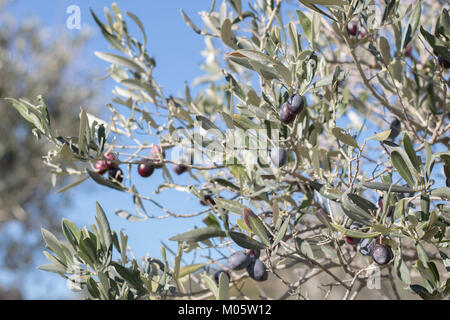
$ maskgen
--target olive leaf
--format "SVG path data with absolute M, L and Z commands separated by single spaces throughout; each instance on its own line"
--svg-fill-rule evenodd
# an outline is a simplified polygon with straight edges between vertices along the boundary
M 368 201 L 354 194 L 350 195 L 349 190 L 343 194 L 341 198 L 342 208 L 345 214 L 351 218 L 352 220 L 357 221 L 363 224 L 367 225 L 371 225 L 374 218 L 371 214 L 369 210 L 375 211 L 374 209 L 374 205 L 369 205 Z
M 230 238 L 238 245 L 243 248 L 255 250 L 259 250 L 267 248 L 267 246 L 263 244 L 258 241 L 251 238 L 242 233 L 231 231 L 230 232 Z
M 289 225 L 289 217 L 286 217 L 278 232 L 275 235 L 272 246 L 274 247 L 282 240 L 286 233 L 287 229 Z
M 450 200 L 450 187 L 441 187 L 431 190 L 430 194 L 433 196 L 435 196 L 439 197 L 443 199 Z
M 400 175 L 410 186 L 414 186 L 415 184 L 413 177 L 405 161 L 400 153 L 396 151 L 392 151 L 390 155 L 391 161 L 393 165 Z
M 411 193 L 415 191 L 414 189 L 405 186 L 399 185 L 395 185 L 387 183 L 371 182 L 363 182 L 361 185 L 367 188 L 372 189 L 383 191 L 387 191 L 391 190 L 391 192 L 402 193 Z
M 221 272 L 219 276 L 218 294 L 217 299 L 218 300 L 229 300 L 229 280 L 230 280 L 227 274 L 223 272 Z
M 98 184 L 114 189 L 120 191 L 124 191 L 127 189 L 126 188 L 110 180 L 105 178 L 97 173 L 91 170 L 87 169 L 87 172 L 92 179 Z
M 296 10 L 298 17 L 299 22 L 302 28 L 304 35 L 311 45 L 313 40 L 312 37 L 312 24 L 310 19 L 301 11 L 300 10 Z
M 221 29 L 221 38 L 224 43 L 228 46 L 235 50 L 237 50 L 238 49 L 236 44 L 234 43 L 233 39 L 232 24 L 230 20 L 229 19 L 225 19 L 222 24 Z
M 213 279 L 207 275 L 205 274 L 203 274 L 202 277 L 203 282 L 205 283 L 209 290 L 213 293 L 216 298 L 217 300 L 219 295 L 219 290 Z
M 450 51 L 442 41 L 437 37 L 427 32 L 421 25 L 420 30 L 421 33 L 425 39 L 436 52 L 438 54 L 442 56 L 446 61 L 450 61 Z
M 359 147 L 357 143 L 353 137 L 345 132 L 345 130 L 341 128 L 336 127 L 332 129 L 332 132 L 335 137 L 342 142 L 346 144 L 356 148 L 359 149 Z
M 199 264 L 195 264 L 180 266 L 177 279 L 181 279 L 186 276 L 190 274 L 194 273 L 205 267 L 208 264 L 204 263 L 197 263 Z
M 291 84 L 292 80 L 291 73 L 289 69 L 280 62 L 277 61 L 265 54 L 255 50 L 241 49 L 243 50 L 238 50 L 227 54 L 227 56 L 234 58 L 246 58 L 249 64 L 253 67 L 252 62 L 256 62 L 262 66 L 270 66 L 274 68 L 274 73 L 275 77 L 281 80 L 284 80 L 286 84 Z
M 345 227 L 332 223 L 331 224 L 337 231 L 342 232 L 344 236 L 345 235 L 351 237 L 364 239 L 365 238 L 374 238 L 379 236 L 383 233 L 381 232 L 363 232 L 355 230 L 346 229 Z
M 111 63 L 126 67 L 130 69 L 141 73 L 145 73 L 145 70 L 137 63 L 133 61 L 128 58 L 114 54 L 102 52 L 97 52 L 98 51 L 94 52 L 94 54 L 101 59 Z
M 417 2 L 415 7 L 412 13 L 409 18 L 408 23 L 406 30 L 406 31 L 403 35 L 401 43 L 401 49 L 403 50 L 407 47 L 416 31 L 420 21 L 421 13 L 421 1 Z
M 172 237 L 168 239 L 172 241 L 185 242 L 194 242 L 203 241 L 211 238 L 218 237 L 226 237 L 226 233 L 223 231 L 216 228 L 207 227 L 209 228 L 200 228 L 185 232 Z

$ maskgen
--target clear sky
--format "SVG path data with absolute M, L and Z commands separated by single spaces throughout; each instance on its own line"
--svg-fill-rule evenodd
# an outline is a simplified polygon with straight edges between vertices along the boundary
M 200 53 L 204 46 L 203 38 L 192 31 L 185 23 L 180 14 L 180 7 L 199 25 L 203 25 L 196 12 L 209 9 L 211 0 L 185 1 L 181 0 L 159 1 L 123 1 L 115 1 L 123 12 L 129 11 L 137 15 L 143 23 L 148 37 L 148 48 L 150 55 L 155 57 L 157 65 L 154 75 L 157 80 L 165 89 L 166 93 L 175 95 L 183 93 L 185 81 L 191 81 L 202 72 L 198 66 L 204 60 Z M 95 201 L 99 201 L 107 213 L 112 227 L 116 231 L 123 229 L 129 236 L 129 243 L 137 257 L 143 256 L 148 252 L 153 256 L 160 257 L 160 241 L 171 243 L 166 239 L 199 223 L 199 219 L 177 221 L 173 219 L 144 221 L 131 223 L 114 215 L 114 209 L 124 209 L 134 213 L 134 207 L 130 196 L 125 194 L 100 187 L 89 181 L 78 187 L 68 191 L 73 200 L 74 206 L 70 208 L 62 208 L 61 215 L 74 221 L 79 227 L 94 223 Z M 75 62 L 81 68 L 87 68 L 102 76 L 108 64 L 100 60 L 94 55 L 94 51 L 106 51 L 113 52 L 103 38 L 89 12 L 90 6 L 102 20 L 104 6 L 110 7 L 113 1 L 97 0 L 93 1 L 57 0 L 38 1 L 30 0 L 18 0 L 6 6 L 8 13 L 21 20 L 31 17 L 38 18 L 49 31 L 52 37 L 57 37 L 65 33 L 74 35 L 86 29 L 92 29 L 92 37 L 86 49 Z M 57 275 L 36 270 L 26 277 L 26 298 L 36 299 L 47 299 L 70 298 L 70 292 L 65 286 L 65 281 Z M 174 198 L 174 194 L 168 193 L 160 198 L 162 203 L 169 203 L 170 209 L 176 212 L 195 212 L 201 208 L 197 200 L 187 195 Z M 66 21 L 69 16 L 66 11 L 70 5 L 78 5 L 81 9 L 81 30 L 69 30 L 66 26 Z M 109 79 L 102 82 L 103 90 L 97 107 L 107 109 L 103 106 L 113 97 L 111 91 L 116 82 Z M 136 186 L 144 193 L 150 194 L 152 189 L 158 185 L 153 179 L 160 179 L 160 172 Z M 129 21 L 130 31 L 139 37 L 141 36 Z M 7 281 L 7 275 L 0 273 L 0 281 Z M 160 209 L 149 206 L 149 212 Z M 44 258 L 39 264 L 46 263 Z

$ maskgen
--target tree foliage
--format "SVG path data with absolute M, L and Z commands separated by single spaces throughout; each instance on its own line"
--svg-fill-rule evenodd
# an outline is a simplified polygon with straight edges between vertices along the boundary
M 22 99 L 11 99 L 12 105 L 35 127 L 34 132 L 54 145 L 44 162 L 56 173 L 73 175 L 78 178 L 70 188 L 90 178 L 103 187 L 130 194 L 137 212 L 115 211 L 118 216 L 134 221 L 169 217 L 184 218 L 202 216 L 205 225 L 171 237 L 179 246 L 172 265 L 167 261 L 166 248 L 162 247 L 162 261 L 147 257 L 140 263 L 127 257 L 125 235 L 111 231 L 103 210 L 97 205 L 97 226 L 79 229 L 67 220 L 62 222 L 66 241 L 60 241 L 43 229 L 50 264 L 41 268 L 70 278 L 79 288 L 87 287 L 90 299 L 146 298 L 152 299 L 190 297 L 241 298 L 247 294 L 241 289 L 251 273 L 229 270 L 229 276 L 220 274 L 217 286 L 212 277 L 217 267 L 226 269 L 217 258 L 189 265 L 181 263 L 183 253 L 218 251 L 239 247 L 261 253 L 259 259 L 285 293 L 278 297 L 266 291 L 267 298 L 309 297 L 302 286 L 322 273 L 329 277 L 325 298 L 336 288 L 344 289 L 341 298 L 354 300 L 371 279 L 370 270 L 381 261 L 381 279 L 392 286 L 395 299 L 404 294 L 395 282 L 424 299 L 446 298 L 450 289 L 448 247 L 450 180 L 448 72 L 445 65 L 450 61 L 450 17 L 447 9 L 437 2 L 346 0 L 284 2 L 280 0 L 254 0 L 246 6 L 239 0 L 229 0 L 212 4 L 208 11 L 199 12 L 205 27 L 196 26 L 185 12 L 181 13 L 188 26 L 205 39 L 205 74 L 186 86 L 184 97 L 168 95 L 153 76 L 155 61 L 148 52 L 143 24 L 135 14 L 122 12 L 114 3 L 111 10 L 105 9 L 105 22 L 92 12 L 95 21 L 115 52 L 95 52 L 99 58 L 111 64 L 107 73 L 117 82 L 110 105 L 111 121 L 104 121 L 83 110 L 80 116 L 80 130 L 71 137 L 55 136 L 43 100 L 34 105 Z M 203 211 L 179 214 L 158 201 L 158 195 L 168 190 L 190 193 L 207 205 Z M 133 173 L 142 160 L 163 172 L 163 180 L 153 193 L 143 195 L 135 186 Z M 107 178 L 95 171 L 95 163 L 108 160 L 123 169 L 124 179 Z M 358 249 L 363 243 L 356 239 L 369 239 L 377 249 L 376 257 L 365 257 Z M 177 175 L 188 172 L 191 182 L 184 186 L 168 169 L 171 165 Z M 306 270 L 299 279 L 292 281 L 285 277 L 285 270 Z M 139 40 L 127 32 L 130 21 L 142 30 Z M 156 143 L 166 152 L 152 155 Z M 199 94 L 193 94 L 192 86 L 200 86 Z M 284 108 L 297 111 L 287 117 Z M 293 106 L 302 97 L 304 105 Z

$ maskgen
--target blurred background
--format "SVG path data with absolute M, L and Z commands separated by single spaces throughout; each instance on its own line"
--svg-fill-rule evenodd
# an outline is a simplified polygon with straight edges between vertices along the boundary
M 114 209 L 135 210 L 129 196 L 99 187 L 90 181 L 61 194 L 56 194 L 56 189 L 52 187 L 51 176 L 41 163 L 41 157 L 47 153 L 47 145 L 34 137 L 29 126 L 5 100 L 6 97 L 22 97 L 35 102 L 37 95 L 42 94 L 47 103 L 56 129 L 63 135 L 72 135 L 77 123 L 80 107 L 100 116 L 109 116 L 105 104 L 111 101 L 114 82 L 110 79 L 103 80 L 107 64 L 96 57 L 93 51 L 108 51 L 109 47 L 90 14 L 89 8 L 93 9 L 99 17 L 103 17 L 103 6 L 111 6 L 112 1 L 62 1 L 0 0 L 0 123 L 0 299 L 69 299 L 77 297 L 66 287 L 64 280 L 60 276 L 37 270 L 38 265 L 45 263 L 40 228 L 45 228 L 60 236 L 60 222 L 62 217 L 67 217 L 79 226 L 94 224 L 95 200 L 99 201 L 107 213 L 112 227 L 117 231 L 122 229 L 130 235 L 129 244 L 138 258 L 148 253 L 159 258 L 161 242 L 177 233 L 193 227 L 199 221 L 186 219 L 181 223 L 174 223 L 173 219 L 151 220 L 135 223 L 129 222 L 114 215 Z M 135 13 L 143 21 L 149 40 L 148 49 L 157 62 L 155 77 L 168 93 L 175 95 L 183 93 L 185 81 L 190 81 L 201 74 L 200 63 L 204 58 L 200 55 L 204 47 L 204 40 L 187 27 L 179 12 L 182 7 L 195 23 L 201 24 L 197 12 L 210 9 L 211 0 L 184 1 L 180 0 L 160 1 L 118 1 L 121 10 Z M 171 210 L 184 212 L 198 210 L 199 202 L 188 198 L 167 199 L 162 198 L 161 203 L 171 201 Z M 66 22 L 70 15 L 66 9 L 75 4 L 81 9 L 81 29 L 69 29 Z M 140 188 L 151 188 L 154 182 L 146 181 Z M 68 183 L 58 181 L 58 187 Z M 130 32 L 137 34 L 137 29 Z

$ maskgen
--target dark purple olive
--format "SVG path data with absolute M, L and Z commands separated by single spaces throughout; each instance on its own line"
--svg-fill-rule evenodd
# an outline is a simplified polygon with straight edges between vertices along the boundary
M 378 205 L 380 209 L 380 212 L 383 212 L 383 197 L 380 196 L 378 201 Z M 394 208 L 390 206 L 389 209 L 389 210 L 387 214 L 388 217 L 392 217 L 392 216 L 394 212 Z
M 284 103 L 281 108 L 280 111 L 280 120 L 285 124 L 289 124 L 293 122 L 296 116 L 296 114 L 289 110 L 287 103 Z
M 441 67 L 443 67 L 445 69 L 449 69 L 450 67 L 450 61 L 445 60 L 445 58 L 439 55 L 438 57 L 438 61 Z
M 304 98 L 298 94 L 294 94 L 288 99 L 287 104 L 287 108 L 292 112 L 295 114 L 297 114 L 301 113 L 304 107 L 305 101 L 304 103 Z
M 101 175 L 105 174 L 108 171 L 109 167 L 106 160 L 98 160 L 94 165 L 95 172 Z
M 350 236 L 345 236 L 344 238 L 347 243 L 351 245 L 355 245 L 359 243 L 360 243 L 361 239 L 357 238 L 349 237 Z M 356 230 L 362 227 L 362 225 L 356 222 L 355 222 L 351 224 L 349 228 L 351 230 Z
M 383 198 L 381 195 L 378 200 L 378 206 L 381 212 L 383 211 Z
M 188 168 L 184 165 L 182 164 L 178 164 L 173 167 L 173 171 L 178 175 L 180 175 L 187 171 Z
M 253 262 L 255 260 L 258 259 L 260 256 L 260 250 L 250 250 L 249 249 L 248 254 Z
M 118 168 L 118 164 L 117 159 L 114 153 L 109 153 L 104 155 L 107 160 L 106 162 L 108 166 L 108 169 L 111 169 Z
M 408 45 L 406 49 L 405 50 L 405 54 L 404 52 L 405 57 L 411 57 L 412 47 L 412 45 Z
M 218 283 L 219 285 L 220 274 L 222 273 L 226 274 L 226 275 L 230 280 L 230 276 L 228 272 L 224 270 L 221 270 L 217 271 L 214 275 L 214 279 L 217 285 Z
M 356 23 L 352 22 L 348 24 L 347 29 L 349 34 L 353 36 L 356 36 L 357 32 L 357 27 Z
M 158 145 L 155 145 L 151 147 L 150 152 L 150 159 L 154 160 L 153 161 L 153 166 L 156 168 L 160 168 L 164 166 L 164 163 L 159 160 L 161 159 L 165 159 L 165 150 L 163 149 Z
M 107 160 L 98 160 L 94 165 L 95 172 L 101 175 L 105 174 L 108 170 L 116 168 L 118 168 L 118 164 L 115 156 L 114 153 L 107 153 L 109 154 L 104 154 L 105 159 Z
M 393 141 L 399 134 L 401 130 L 401 122 L 396 118 L 395 118 L 390 125 L 390 127 L 391 131 L 389 136 L 388 139 L 389 140 Z
M 146 178 L 146 177 L 150 177 L 153 173 L 155 168 L 151 160 L 145 159 L 144 158 L 138 166 L 138 172 L 140 176 Z
M 271 157 L 272 163 L 278 168 L 282 167 L 286 164 L 288 156 L 287 152 L 285 149 L 281 148 L 273 148 L 270 155 Z
M 361 239 L 352 237 L 346 236 L 345 235 L 344 239 L 346 242 L 347 243 L 351 245 L 356 245 L 361 242 L 360 241 L 360 240 Z
M 367 32 L 365 30 L 361 29 L 358 31 L 358 28 L 356 23 L 352 22 L 350 22 L 347 27 L 347 29 L 348 33 L 352 36 L 358 36 L 359 38 L 363 38 L 367 36 Z
M 250 256 L 245 252 L 243 251 L 239 251 L 234 253 L 228 258 L 228 267 L 233 270 L 241 270 L 245 268 L 250 264 L 251 260 Z
M 200 200 L 200 203 L 205 206 L 210 205 L 215 206 L 216 204 L 214 200 L 212 195 L 210 194 L 208 194 L 204 196 L 204 200 Z
M 263 281 L 267 280 L 268 276 L 267 270 L 266 267 L 262 261 L 258 259 L 256 259 L 249 264 L 246 269 L 248 273 L 251 278 L 257 281 Z
M 367 239 L 362 239 L 360 243 L 360 251 L 363 255 L 367 256 L 371 255 L 373 249 L 375 245 L 375 238 L 365 238 Z
M 392 250 L 391 250 L 390 246 L 386 245 L 379 244 L 375 244 L 372 250 L 371 255 L 373 259 L 376 263 L 380 265 L 384 265 L 388 263 L 392 260 L 393 256 Z
M 111 180 L 115 180 L 121 183 L 123 182 L 124 176 L 122 170 L 119 168 L 113 168 L 108 171 L 108 178 Z

